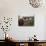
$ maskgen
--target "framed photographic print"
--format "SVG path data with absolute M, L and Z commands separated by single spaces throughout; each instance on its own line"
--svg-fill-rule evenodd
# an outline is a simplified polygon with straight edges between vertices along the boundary
M 18 16 L 18 26 L 34 26 L 34 16 Z

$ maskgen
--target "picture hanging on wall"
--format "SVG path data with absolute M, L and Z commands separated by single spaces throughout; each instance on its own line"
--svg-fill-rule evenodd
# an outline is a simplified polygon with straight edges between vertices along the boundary
M 34 26 L 34 16 L 18 16 L 18 26 Z

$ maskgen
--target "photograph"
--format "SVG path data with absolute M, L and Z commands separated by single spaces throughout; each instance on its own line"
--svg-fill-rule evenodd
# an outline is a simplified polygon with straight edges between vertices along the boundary
M 18 16 L 18 25 L 21 26 L 34 26 L 34 16 Z

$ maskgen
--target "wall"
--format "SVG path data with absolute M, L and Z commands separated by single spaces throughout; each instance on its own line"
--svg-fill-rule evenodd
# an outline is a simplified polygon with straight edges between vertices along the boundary
M 46 12 L 46 8 L 43 8 L 46 6 L 42 5 L 44 6 L 39 8 L 34 8 L 29 5 L 29 1 L 27 0 L 0 0 L 0 15 L 1 17 L 5 16 L 8 17 L 12 17 L 13 19 L 12 25 L 10 31 L 7 32 L 11 34 L 9 35 L 11 35 L 15 38 L 17 39 L 15 40 L 26 40 L 30 38 L 28 37 L 32 37 L 35 33 L 37 35 L 37 39 L 42 40 L 46 40 L 45 35 L 46 34 L 45 31 L 45 20 L 46 22 L 45 17 L 46 13 L 44 12 Z M 21 16 L 34 16 L 35 18 L 35 25 L 32 27 L 19 27 L 18 24 L 18 18 L 19 14 Z M 1 36 L 0 37 L 1 40 L 2 38 L 5 39 Z M 2 30 L 0 34 L 1 35 L 2 35 Z

